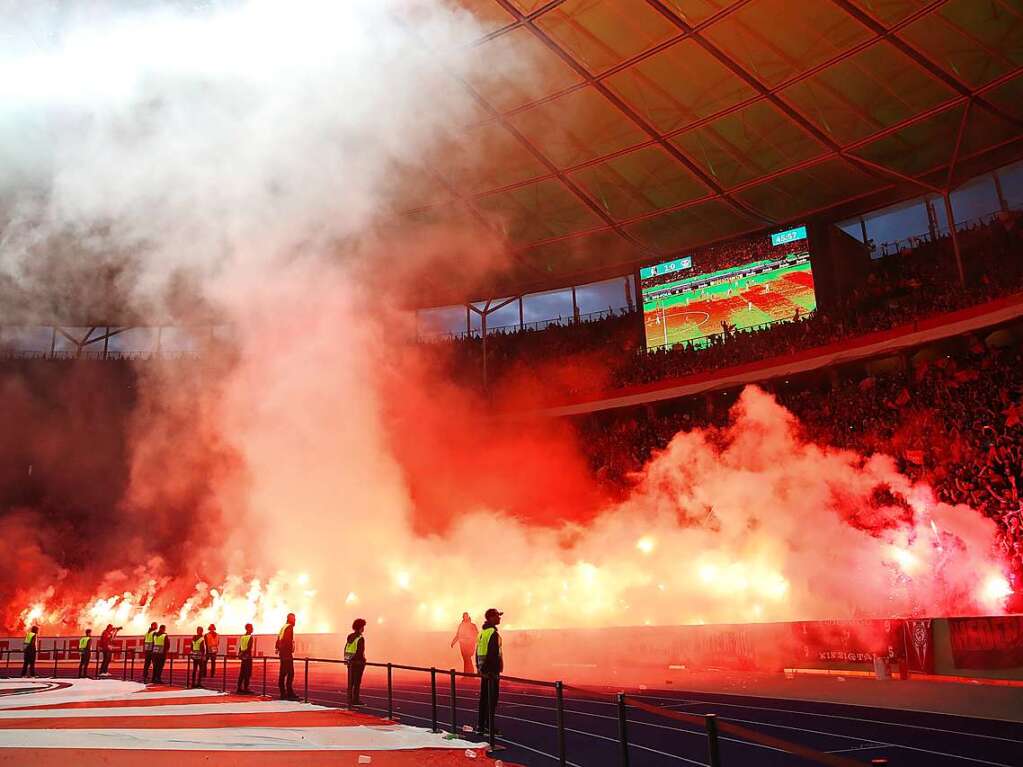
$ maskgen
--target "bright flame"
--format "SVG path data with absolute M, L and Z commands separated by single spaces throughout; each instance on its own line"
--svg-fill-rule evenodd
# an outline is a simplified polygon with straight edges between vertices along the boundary
M 1002 609 L 1004 600 L 1014 593 L 1009 582 L 1002 574 L 992 574 L 983 584 L 980 593 L 980 597 L 983 603 L 993 608 Z
M 644 554 L 651 554 L 654 550 L 656 544 L 654 539 L 649 536 L 644 536 L 637 541 L 636 546 L 637 549 Z

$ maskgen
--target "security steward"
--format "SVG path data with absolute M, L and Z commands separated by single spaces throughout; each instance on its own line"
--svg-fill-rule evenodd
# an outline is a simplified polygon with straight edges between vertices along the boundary
M 286 620 L 286 624 L 280 629 L 275 647 L 280 659 L 279 682 L 280 697 L 284 700 L 299 700 L 293 689 L 293 685 L 295 673 L 294 666 L 294 655 L 295 643 L 294 632 L 296 620 L 295 614 L 289 613 Z
M 83 636 L 79 639 L 78 646 L 80 657 L 80 662 L 78 672 L 78 678 L 86 678 L 91 656 L 92 632 L 91 627 L 85 630 Z
M 481 677 L 481 684 L 477 732 L 482 735 L 488 734 L 495 717 L 499 693 L 499 676 L 503 671 L 503 655 L 501 638 L 497 630 L 503 613 L 494 608 L 489 608 L 485 614 L 485 621 L 477 641 L 476 658 L 477 670 Z M 493 734 L 497 735 L 496 728 Z
M 153 665 L 153 641 L 158 627 L 156 622 L 152 622 L 144 638 L 144 655 L 143 682 L 148 682 L 149 673 Z
M 166 660 L 169 648 L 168 643 L 168 638 L 166 632 L 166 626 L 161 624 L 153 637 L 153 677 L 152 682 L 158 684 L 163 684 L 162 673 Z
M 208 664 L 208 672 L 204 670 L 205 674 L 212 677 L 216 676 L 216 661 L 219 650 L 219 635 L 216 631 L 215 625 L 211 623 L 209 626 L 205 636 L 205 663 Z
M 360 694 L 361 683 L 366 665 L 365 646 L 365 640 L 363 636 L 366 624 L 364 619 L 359 618 L 354 621 L 352 625 L 353 632 L 348 635 L 344 653 L 344 659 L 347 665 L 348 682 L 347 687 L 347 700 L 349 709 L 354 706 L 361 705 Z
M 196 634 L 192 638 L 190 644 L 190 659 L 192 666 L 190 680 L 190 687 L 201 687 L 204 675 L 205 665 L 205 641 L 203 635 L 203 628 L 199 625 L 196 630 Z
M 238 643 L 238 655 L 241 661 L 237 687 L 237 694 L 252 694 L 249 688 L 253 664 L 253 631 L 254 629 L 252 624 L 245 624 L 245 634 L 240 637 Z
M 20 677 L 37 676 L 35 665 L 38 641 L 38 626 L 33 625 L 26 634 L 23 643 L 23 665 Z

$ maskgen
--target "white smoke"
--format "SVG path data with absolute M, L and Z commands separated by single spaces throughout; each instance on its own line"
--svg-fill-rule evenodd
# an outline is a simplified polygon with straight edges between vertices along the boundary
M 108 248 L 129 254 L 133 265 L 120 292 L 139 307 L 173 314 L 167 291 L 182 274 L 234 334 L 236 361 L 206 387 L 188 388 L 159 368 L 141 371 L 147 398 L 137 423 L 132 496 L 148 498 L 151 525 L 159 514 L 160 492 L 208 468 L 188 459 L 194 439 L 214 439 L 239 456 L 244 470 L 210 477 L 223 519 L 209 545 L 246 591 L 247 577 L 304 572 L 302 598 L 316 601 L 314 629 L 339 628 L 356 611 L 372 619 L 446 627 L 466 609 L 504 606 L 513 625 L 550 626 L 835 617 L 976 608 L 976 578 L 998 575 L 987 550 L 993 525 L 969 510 L 939 506 L 895 471 L 890 460 L 824 450 L 799 440 L 789 415 L 756 389 L 747 392 L 728 435 L 682 434 L 652 463 L 633 497 L 586 527 L 532 528 L 489 508 L 463 516 L 450 531 L 414 534 L 412 501 L 384 425 L 383 377 L 392 372 L 402 325 L 380 276 L 421 255 L 422 242 L 380 237 L 419 179 L 473 114 L 473 101 L 458 80 L 486 81 L 488 72 L 529 76 L 529 62 L 484 60 L 470 44 L 482 33 L 471 16 L 437 0 L 253 0 L 186 12 L 165 4 L 125 14 L 112 5 L 63 22 L 55 39 L 17 44 L 0 58 L 0 133 L 3 137 L 1 196 L 5 201 L 0 274 L 23 282 L 40 250 L 62 236 L 66 263 L 104 262 Z M 873 509 L 870 494 L 882 484 L 908 499 L 913 518 L 895 523 L 902 509 Z M 181 398 L 201 397 L 201 421 L 191 432 L 180 424 Z M 850 507 L 879 517 L 868 532 L 847 522 Z M 14 4 L 28 28 L 35 4 Z M 171 575 L 200 582 L 202 572 Z M 512 455 L 499 471 L 516 471 Z

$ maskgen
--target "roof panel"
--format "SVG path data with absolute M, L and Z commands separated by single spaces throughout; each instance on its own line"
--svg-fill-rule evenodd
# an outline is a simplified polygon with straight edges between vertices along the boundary
M 844 52 L 854 45 L 870 38 L 870 32 L 829 0 L 800 0 L 799 13 L 793 13 L 791 0 L 761 0 L 749 4 L 709 26 L 703 35 L 765 84 L 774 86 Z
M 975 0 L 952 0 L 942 7 L 910 24 L 899 35 L 918 49 L 927 53 L 931 59 L 957 78 L 973 85 L 982 85 L 1023 64 L 1023 18 L 1017 13 L 1012 13 L 997 2 L 986 2 Z
M 909 124 L 904 128 L 857 149 L 856 154 L 878 164 L 908 175 L 915 175 L 947 164 L 951 161 L 960 127 L 965 105 L 959 105 L 943 111 L 927 119 Z
M 559 181 L 552 179 L 480 198 L 477 203 L 481 209 L 500 216 L 503 220 L 513 241 L 525 244 L 603 226 L 604 222 L 588 207 Z
M 724 66 L 692 40 L 684 40 L 627 69 L 608 78 L 605 82 L 636 111 L 663 132 L 672 131 L 690 124 L 696 120 L 736 104 L 755 95 L 752 88 L 737 78 Z
M 540 177 L 548 174 L 547 168 L 527 151 L 526 147 L 499 123 L 489 123 L 468 131 L 458 140 L 450 142 L 440 156 L 444 156 L 444 163 L 436 168 L 457 188 L 469 193 L 482 192 Z M 480 158 L 486 158 L 484 163 Z
M 755 209 L 760 210 L 780 221 L 795 219 L 809 212 L 865 193 L 878 187 L 878 180 L 845 160 L 838 158 L 831 158 L 810 167 L 787 174 L 739 192 L 737 196 Z
M 900 22 L 927 4 L 931 0 L 850 0 L 856 5 L 887 26 L 891 26 Z
M 641 2 L 623 3 L 617 0 L 568 0 L 556 8 L 540 17 L 537 23 L 547 34 L 569 52 L 592 73 L 603 71 L 677 34 L 679 30 L 650 6 Z
M 587 272 L 633 261 L 640 255 L 639 250 L 612 230 L 605 230 L 531 248 L 521 254 L 521 258 L 531 264 L 541 273 L 552 276 L 577 272 Z
M 494 0 L 457 0 L 457 4 L 473 15 L 484 34 L 490 34 L 514 22 L 514 18 Z
M 681 18 L 693 27 L 703 23 L 723 10 L 739 4 L 738 0 L 663 0 L 663 4 L 669 8 Z
M 680 134 L 671 140 L 724 187 L 731 187 L 811 158 L 826 151 L 822 145 L 769 102 L 762 100 L 702 127 Z
M 1023 121 L 1023 76 L 1018 76 L 986 92 L 985 98 L 1018 121 Z
M 517 108 L 561 91 L 579 82 L 579 75 L 524 26 L 485 42 L 477 47 L 478 55 L 491 65 L 474 69 L 469 82 L 485 101 L 499 111 L 504 112 Z
M 760 228 L 764 223 L 741 214 L 726 203 L 719 200 L 713 200 L 664 214 L 629 226 L 626 231 L 649 247 L 663 253 L 671 253 L 733 234 Z
M 793 84 L 782 91 L 781 96 L 825 132 L 842 144 L 864 138 L 956 97 L 956 93 L 924 71 L 908 56 L 890 45 L 879 43 L 836 63 L 812 77 Z
M 508 121 L 559 167 L 568 167 L 606 155 L 649 140 L 648 135 L 592 87 L 586 87 L 523 111 L 508 116 Z
M 573 177 L 599 205 L 617 220 L 627 219 L 709 195 L 710 190 L 684 167 L 660 147 L 648 147 L 610 160 L 600 165 L 589 166 L 574 173 Z

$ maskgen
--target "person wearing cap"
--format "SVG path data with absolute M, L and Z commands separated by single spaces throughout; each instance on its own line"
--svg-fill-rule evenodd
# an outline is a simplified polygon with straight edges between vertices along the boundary
M 216 673 L 216 661 L 219 649 L 219 635 L 216 630 L 216 626 L 212 622 L 209 626 L 205 635 L 205 649 L 206 653 L 204 663 L 204 675 L 214 677 Z M 206 670 L 208 666 L 208 673 Z
M 476 665 L 481 678 L 477 732 L 482 735 L 488 733 L 496 715 L 499 692 L 499 678 L 503 670 L 503 656 L 501 638 L 497 630 L 503 613 L 494 608 L 489 608 L 485 614 L 485 621 L 476 644 Z
M 366 624 L 365 619 L 359 618 L 352 623 L 352 632 L 347 638 L 344 655 L 348 671 L 347 700 L 349 708 L 354 706 L 361 705 L 360 694 L 361 683 L 366 664 L 364 631 Z
M 245 634 L 239 638 L 238 647 L 238 655 L 241 660 L 241 664 L 238 679 L 237 694 L 251 694 L 249 687 L 252 672 L 253 662 L 253 625 L 250 623 L 245 625 Z
M 113 644 L 117 634 L 123 627 L 114 627 L 109 623 L 102 633 L 99 642 L 99 648 L 102 658 L 99 674 L 100 677 L 110 677 L 109 667 L 112 659 L 114 649 Z
M 294 632 L 296 621 L 296 615 L 290 612 L 287 616 L 285 625 L 280 629 L 275 647 L 280 659 L 279 679 L 278 680 L 281 700 L 299 700 L 298 696 L 294 693 L 293 686 L 295 673 L 294 668 L 294 653 L 295 645 Z
M 463 661 L 463 673 L 468 674 L 474 673 L 473 658 L 479 631 L 477 627 L 472 621 L 469 613 L 465 612 L 450 645 L 453 648 L 458 643 Z

